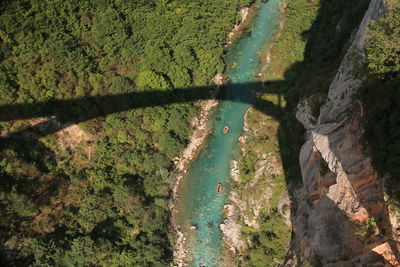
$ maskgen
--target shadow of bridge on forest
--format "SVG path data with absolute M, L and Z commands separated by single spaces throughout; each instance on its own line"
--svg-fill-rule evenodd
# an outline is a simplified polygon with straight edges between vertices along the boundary
M 148 107 L 165 106 L 182 103 L 192 103 L 199 100 L 217 99 L 223 101 L 239 102 L 249 104 L 254 104 L 254 107 L 277 119 L 282 111 L 282 107 L 266 100 L 256 99 L 253 94 L 262 88 L 262 83 L 256 82 L 242 84 L 230 84 L 223 86 L 219 90 L 214 86 L 194 87 L 169 90 L 157 90 L 138 92 L 131 92 L 113 95 L 95 96 L 64 100 L 59 100 L 53 99 L 41 102 L 17 104 L 11 104 L 0 106 L 0 121 L 26 120 L 27 119 L 55 117 L 57 121 L 61 122 L 58 126 L 46 127 L 47 120 L 43 121 L 25 129 L 11 133 L 1 139 L 13 138 L 24 135 L 29 132 L 35 133 L 36 139 L 51 134 L 71 125 L 97 118 L 106 116 L 110 114 Z M 281 95 L 278 93 L 278 103 L 281 103 Z M 269 109 L 265 110 L 266 105 Z
M 358 24 L 361 19 L 369 1 L 365 0 L 350 2 L 346 0 L 331 1 L 327 0 L 320 0 L 318 15 L 309 28 L 301 33 L 303 39 L 306 45 L 302 61 L 294 63 L 285 73 L 282 81 L 269 81 L 264 83 L 254 82 L 243 84 L 232 84 L 224 86 L 216 98 L 222 101 L 234 101 L 249 104 L 254 108 L 273 118 L 279 122 L 278 136 L 280 153 L 287 184 L 301 180 L 301 175 L 298 157 L 301 146 L 304 142 L 303 137 L 304 129 L 297 121 L 294 115 L 295 108 L 300 97 L 316 88 L 323 91 L 327 89 L 332 81 L 346 49 L 346 44 L 353 30 Z M 40 142 L 38 138 L 54 133 L 70 125 L 98 118 L 103 118 L 109 114 L 149 107 L 173 105 L 179 103 L 191 103 L 198 100 L 210 99 L 211 92 L 216 88 L 206 86 L 158 91 L 130 92 L 112 95 L 85 97 L 67 100 L 49 100 L 45 102 L 14 104 L 0 106 L 0 121 L 9 121 L 54 116 L 60 123 L 59 127 L 46 127 L 46 120 L 37 124 L 9 134 L 0 138 L 0 150 L 10 146 L 17 146 L 25 150 L 24 142 Z M 278 101 L 274 103 L 256 96 L 258 90 L 276 95 Z M 234 92 L 240 90 L 248 90 L 256 93 L 240 95 Z M 291 220 L 294 225 L 296 220 L 294 203 L 291 214 Z M 296 200 L 293 190 L 289 190 L 289 196 L 291 200 Z M 299 241 L 293 232 L 292 245 Z M 342 221 L 348 221 L 349 225 L 352 221 L 339 211 L 344 217 Z M 288 251 L 301 258 L 298 250 Z M 354 5 L 360 7 L 355 9 L 348 8 Z M 329 205 L 336 209 L 334 202 Z M 338 33 L 338 24 L 342 27 Z M 282 105 L 284 99 L 286 105 Z

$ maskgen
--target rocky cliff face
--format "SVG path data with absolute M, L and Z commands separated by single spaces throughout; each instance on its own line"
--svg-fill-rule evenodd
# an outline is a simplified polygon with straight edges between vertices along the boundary
M 292 255 L 296 255 L 287 262 L 287 266 L 296 265 L 296 261 L 315 263 L 326 266 L 389 266 L 398 264 L 398 244 L 395 233 L 397 222 L 389 212 L 384 200 L 383 179 L 375 171 L 371 165 L 371 159 L 365 154 L 360 139 L 362 132 L 360 125 L 360 119 L 363 114 L 362 104 L 354 97 L 362 81 L 353 75 L 354 63 L 354 51 L 361 51 L 365 41 L 366 29 L 370 21 L 377 18 L 379 14 L 383 12 L 383 2 L 379 0 L 372 0 L 349 50 L 330 87 L 327 102 L 321 109 L 319 118 L 313 118 L 308 100 L 304 100 L 299 104 L 296 116 L 306 129 L 307 133 L 306 143 L 302 147 L 299 159 L 302 171 L 303 187 L 296 192 L 297 211 L 293 216 L 293 224 L 295 236 L 292 246 Z

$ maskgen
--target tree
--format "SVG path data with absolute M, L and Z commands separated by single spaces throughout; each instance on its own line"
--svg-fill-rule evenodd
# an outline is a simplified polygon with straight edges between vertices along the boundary
M 386 13 L 381 15 L 377 21 L 372 21 L 368 29 L 367 46 L 366 51 L 367 49 L 368 68 L 372 74 L 383 75 L 387 74 L 391 75 L 400 73 L 400 6 L 400 2 L 397 0 L 386 0 Z
M 136 83 L 137 87 L 141 90 L 149 90 L 153 89 L 160 90 L 165 90 L 169 88 L 169 87 L 164 77 L 150 70 L 146 70 L 139 73 Z

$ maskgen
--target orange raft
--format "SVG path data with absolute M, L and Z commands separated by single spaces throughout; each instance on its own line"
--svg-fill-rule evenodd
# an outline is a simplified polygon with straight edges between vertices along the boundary
M 216 189 L 216 193 L 221 193 L 222 191 L 222 184 L 218 184 Z
M 226 125 L 223 129 L 223 133 L 225 134 L 229 131 L 229 127 L 227 126 Z

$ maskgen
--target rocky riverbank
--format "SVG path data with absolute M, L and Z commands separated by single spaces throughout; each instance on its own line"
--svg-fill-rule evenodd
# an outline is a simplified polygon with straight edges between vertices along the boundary
M 228 33 L 227 42 L 226 46 L 227 46 L 231 45 L 234 41 L 237 36 L 240 35 L 240 31 L 241 31 L 244 25 L 244 22 L 247 22 L 247 20 L 249 16 L 250 7 L 245 7 L 240 10 L 241 20 L 241 22 L 240 23 L 235 25 L 231 32 Z
M 182 158 L 176 158 L 175 162 L 177 175 L 175 184 L 173 188 L 173 200 L 179 199 L 178 190 L 181 180 L 185 177 L 190 163 L 197 155 L 204 144 L 209 132 L 208 121 L 208 117 L 213 108 L 218 105 L 218 101 L 214 98 L 209 100 L 201 100 L 198 104 L 201 110 L 199 117 L 195 117 L 190 121 L 190 125 L 194 130 L 194 131 L 190 139 L 189 145 L 184 149 Z M 176 266 L 184 266 L 187 250 L 185 246 L 186 238 L 180 228 L 175 222 L 176 221 L 174 217 L 178 211 L 175 208 L 174 203 L 169 207 L 172 214 L 172 227 L 177 234 L 177 239 L 175 243 L 174 257 Z
M 287 224 L 285 228 L 285 233 L 280 236 L 282 242 L 288 244 L 290 233 L 289 229 L 290 221 L 290 202 L 287 193 L 282 164 L 279 155 L 279 149 L 273 144 L 276 143 L 278 124 L 273 118 L 262 113 L 252 108 L 246 113 L 243 134 L 239 139 L 240 153 L 240 157 L 232 162 L 231 175 L 233 179 L 233 185 L 229 197 L 230 203 L 224 206 L 224 213 L 226 218 L 220 228 L 223 233 L 223 239 L 228 249 L 234 254 L 242 254 L 252 250 L 252 235 L 256 233 L 260 230 L 260 217 L 270 214 L 272 210 L 277 210 L 279 217 L 283 225 Z M 244 174 L 250 170 L 247 175 Z M 246 233 L 242 232 L 244 228 Z
M 289 242 L 290 230 L 290 200 L 287 191 L 283 168 L 279 153 L 279 147 L 276 146 L 277 140 L 279 124 L 273 117 L 266 115 L 252 108 L 246 113 L 243 134 L 239 139 L 240 157 L 232 162 L 231 175 L 233 179 L 233 185 L 229 197 L 230 203 L 224 206 L 224 212 L 226 218 L 220 228 L 223 234 L 223 239 L 228 249 L 234 254 L 242 254 L 251 253 L 252 249 L 252 235 L 257 233 L 260 229 L 260 217 L 272 214 L 272 211 L 276 210 L 278 214 L 277 218 L 283 225 L 281 231 L 277 234 L 280 245 L 284 251 Z M 265 51 L 259 53 L 263 67 L 259 75 L 262 80 L 262 73 L 267 65 L 271 62 L 269 52 L 273 44 L 273 42 L 267 46 Z M 284 18 L 283 14 L 287 3 L 283 2 L 280 7 L 281 18 Z M 274 37 L 275 39 L 279 37 L 280 31 L 277 31 Z M 279 24 L 279 29 L 283 29 L 283 20 Z M 268 99 L 278 103 L 277 99 Z M 245 175 L 246 171 L 250 173 Z
M 198 102 L 199 107 L 201 111 L 199 116 L 195 117 L 190 121 L 190 125 L 194 131 L 191 137 L 188 145 L 183 152 L 183 156 L 175 159 L 176 172 L 177 174 L 175 183 L 172 192 L 173 201 L 179 198 L 178 190 L 181 182 L 184 178 L 190 164 L 198 154 L 204 144 L 209 133 L 208 118 L 213 108 L 218 105 L 218 101 L 214 99 L 202 100 Z M 185 261 L 187 257 L 188 251 L 185 245 L 186 237 L 177 224 L 175 216 L 178 211 L 175 207 L 174 202 L 170 206 L 170 210 L 172 215 L 171 226 L 177 234 L 177 238 L 175 242 L 174 257 L 174 263 L 178 266 L 186 266 Z M 227 41 L 227 46 L 231 44 L 241 32 L 244 23 L 248 21 L 250 8 L 249 7 L 245 7 L 240 10 L 241 18 L 241 22 L 234 26 L 233 30 L 228 34 Z M 213 81 L 217 88 L 223 85 L 223 75 L 219 73 L 214 77 Z M 218 90 L 215 90 L 210 98 L 213 98 L 217 95 Z

